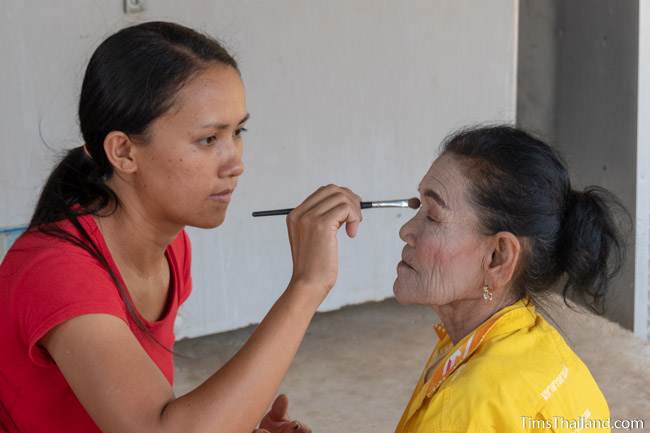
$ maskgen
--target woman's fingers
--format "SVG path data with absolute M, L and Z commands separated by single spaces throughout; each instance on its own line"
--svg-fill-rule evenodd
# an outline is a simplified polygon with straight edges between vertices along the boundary
M 326 196 L 331 194 L 337 187 L 332 184 L 320 187 L 311 194 L 297 207 L 289 215 L 294 214 L 295 217 L 299 217 L 301 215 L 310 210 Z
M 325 197 L 311 209 L 304 214 L 306 215 L 315 214 L 319 216 L 323 216 L 329 221 L 331 221 L 335 230 L 339 228 L 341 224 L 346 223 L 348 236 L 353 237 L 356 235 L 358 226 L 362 219 L 360 204 L 360 200 L 356 194 L 350 193 L 343 190 L 334 191 L 331 195 Z
M 353 238 L 357 235 L 360 220 L 358 221 L 348 222 L 346 225 L 346 233 L 347 233 L 349 237 Z
M 282 421 L 287 420 L 288 406 L 289 402 L 287 396 L 281 393 L 275 400 L 270 411 L 268 415 L 271 420 L 278 421 Z
M 302 423 L 297 421 L 294 421 L 295 424 L 293 432 L 298 433 L 312 433 L 312 431 L 309 427 Z
M 275 400 L 270 410 L 260 424 L 259 429 L 255 430 L 254 433 L 311 433 L 311 429 L 304 424 L 298 421 L 288 419 L 288 397 L 281 393 Z
M 334 196 L 342 195 L 342 196 L 347 197 L 353 202 L 360 202 L 361 201 L 360 197 L 347 188 L 338 186 L 333 184 L 330 184 L 326 186 L 322 186 L 309 196 L 297 207 L 291 212 L 296 218 L 308 212 L 312 211 L 317 207 L 322 207 L 324 201 Z
M 323 216 L 336 225 L 337 230 L 342 224 L 346 224 L 346 231 L 348 236 L 352 238 L 356 236 L 358 230 L 358 226 L 362 219 L 360 207 L 359 209 L 355 203 L 350 203 L 347 201 L 343 201 L 337 205 L 328 209 L 326 213 Z
M 351 191 L 347 188 L 343 187 L 342 189 L 346 192 L 353 204 L 353 208 L 354 212 L 352 216 L 346 223 L 346 231 L 349 237 L 353 238 L 357 234 L 360 223 L 363 219 L 363 215 L 361 209 L 361 197 Z
M 309 427 L 304 424 L 297 421 L 286 421 L 279 423 L 277 423 L 271 427 L 255 429 L 253 433 L 312 433 L 312 431 Z

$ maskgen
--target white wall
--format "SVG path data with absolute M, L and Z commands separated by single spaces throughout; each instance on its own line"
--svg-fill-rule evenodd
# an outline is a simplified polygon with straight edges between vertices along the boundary
M 0 226 L 24 225 L 55 156 L 39 139 L 39 131 L 54 150 L 79 145 L 75 110 L 83 69 L 94 47 L 107 35 L 131 21 L 155 19 L 175 20 L 218 36 L 238 57 L 247 89 L 251 119 L 245 147 L 246 171 L 223 226 L 211 231 L 189 229 L 194 246 L 194 294 L 183 309 L 177 327 L 179 336 L 194 336 L 230 329 L 259 321 L 290 278 L 290 256 L 283 217 L 252 219 L 250 211 L 296 205 L 317 186 L 333 182 L 351 187 L 365 199 L 385 199 L 415 196 L 418 181 L 436 154 L 438 143 L 450 130 L 471 122 L 514 121 L 515 102 L 516 0 L 483 1 L 479 0 L 382 1 L 368 0 L 296 1 L 197 0 L 193 1 L 149 0 L 146 11 L 138 17 L 126 17 L 121 10 L 121 1 L 64 0 L 34 3 L 4 0 L 0 21 L 0 143 Z M 358 237 L 353 242 L 341 237 L 341 269 L 337 285 L 321 309 L 389 297 L 402 244 L 396 232 L 412 213 L 393 210 L 368 210 Z

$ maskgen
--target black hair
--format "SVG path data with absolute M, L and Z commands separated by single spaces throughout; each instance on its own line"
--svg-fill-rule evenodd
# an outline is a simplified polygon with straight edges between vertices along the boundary
M 225 65 L 239 71 L 235 59 L 214 39 L 189 28 L 169 22 L 147 22 L 120 30 L 103 41 L 92 55 L 86 70 L 81 90 L 78 113 L 81 132 L 85 144 L 69 151 L 51 173 L 45 184 L 28 227 L 28 231 L 35 230 L 68 241 L 85 250 L 99 261 L 112 278 L 131 317 L 139 328 L 156 341 L 137 314 L 127 293 L 98 247 L 80 223 L 78 217 L 89 214 L 107 216 L 119 209 L 120 201 L 116 194 L 105 183 L 114 173 L 104 150 L 104 138 L 112 131 L 121 131 L 130 136 L 146 137 L 148 128 L 154 120 L 169 110 L 179 89 L 199 72 L 212 65 Z M 57 223 L 66 220 L 72 224 L 79 234 L 65 230 Z
M 630 216 L 617 197 L 605 189 L 597 186 L 590 186 L 581 191 L 574 190 L 566 167 L 557 151 L 544 142 L 521 130 L 507 125 L 470 127 L 454 134 L 443 142 L 442 152 L 459 157 L 465 168 L 470 184 L 470 199 L 477 210 L 482 231 L 489 235 L 507 231 L 522 239 L 522 257 L 512 282 L 519 298 L 549 291 L 561 283 L 564 302 L 575 295 L 598 314 L 604 313 L 604 302 L 610 280 L 620 271 L 624 258 L 624 238 L 618 224 L 617 215 Z

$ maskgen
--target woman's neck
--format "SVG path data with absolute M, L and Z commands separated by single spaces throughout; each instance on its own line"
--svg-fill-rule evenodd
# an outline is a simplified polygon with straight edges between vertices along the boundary
M 122 200 L 122 205 L 117 208 L 115 212 L 107 216 L 98 216 L 96 220 L 111 254 L 115 260 L 128 266 L 131 271 L 144 276 L 159 272 L 161 263 L 164 259 L 164 251 L 183 227 L 163 227 L 145 214 L 142 209 Z
M 517 301 L 513 297 L 508 296 L 499 300 L 495 298 L 494 301 L 487 302 L 483 299 L 467 299 L 455 301 L 448 304 L 433 307 L 454 345 L 455 344 L 479 326 L 495 313 L 501 309 Z

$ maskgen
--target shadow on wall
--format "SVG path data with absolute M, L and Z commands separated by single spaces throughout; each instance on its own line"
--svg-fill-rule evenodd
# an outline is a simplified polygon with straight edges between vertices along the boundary
M 20 227 L 0 228 L 0 262 L 3 260 L 6 253 L 9 249 L 15 240 L 24 232 L 26 228 L 24 225 Z

